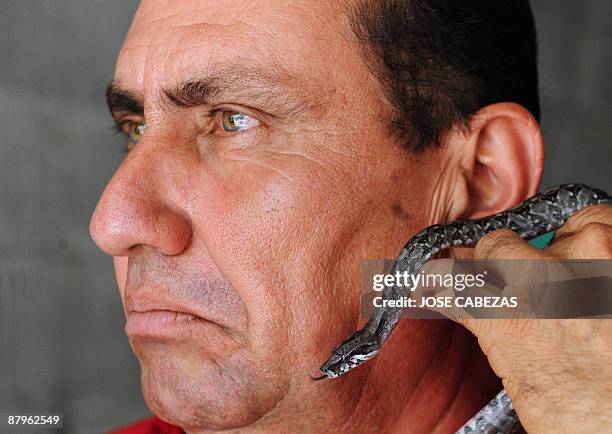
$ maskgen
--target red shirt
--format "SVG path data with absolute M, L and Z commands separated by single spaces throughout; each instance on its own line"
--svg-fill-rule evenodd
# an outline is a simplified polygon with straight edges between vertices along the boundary
M 181 428 L 170 424 L 154 416 L 151 417 L 128 426 L 108 433 L 109 434 L 185 434 Z

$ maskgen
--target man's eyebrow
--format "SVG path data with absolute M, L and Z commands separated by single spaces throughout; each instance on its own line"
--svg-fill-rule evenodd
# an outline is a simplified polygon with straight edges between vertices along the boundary
M 117 82 L 113 80 L 106 89 L 106 98 L 108 109 L 113 117 L 117 117 L 120 113 L 142 115 L 144 114 L 144 108 L 143 97 L 139 94 L 121 88 Z
M 272 114 L 287 115 L 297 115 L 312 111 L 322 105 L 314 101 L 305 86 L 300 86 L 298 80 L 286 73 L 266 69 L 254 68 L 247 69 L 242 66 L 225 67 L 212 69 L 194 78 L 181 82 L 174 86 L 163 90 L 163 94 L 169 102 L 178 107 L 184 108 L 205 105 L 211 105 L 216 102 L 241 103 L 258 106 Z

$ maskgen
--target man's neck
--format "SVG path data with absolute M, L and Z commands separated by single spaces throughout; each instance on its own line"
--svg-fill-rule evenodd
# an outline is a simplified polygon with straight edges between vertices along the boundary
M 409 355 L 414 362 L 412 369 L 401 363 L 394 369 L 393 360 L 383 361 L 377 368 L 384 368 L 385 372 L 374 368 L 364 387 L 354 412 L 342 431 L 348 433 L 360 432 L 395 433 L 423 433 L 444 434 L 453 433 L 487 403 L 503 387 L 491 369 L 475 338 L 464 328 L 446 321 L 431 320 L 432 338 L 438 347 L 432 351 L 423 351 L 429 360 L 418 359 L 416 354 Z M 386 345 L 402 345 L 402 334 L 408 335 L 412 332 L 410 323 L 402 321 L 395 330 L 395 339 Z M 421 347 L 414 345 L 415 351 Z M 447 333 L 443 331 L 444 327 L 448 328 Z

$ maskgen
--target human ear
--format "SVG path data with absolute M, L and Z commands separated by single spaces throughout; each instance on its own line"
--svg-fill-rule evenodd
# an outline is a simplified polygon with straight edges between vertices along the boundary
M 455 219 L 473 219 L 496 213 L 515 206 L 537 192 L 543 169 L 544 147 L 539 125 L 531 113 L 524 107 L 514 103 L 503 102 L 490 105 L 481 109 L 472 117 L 462 141 L 461 160 L 464 190 L 458 193 L 468 196 L 458 202 L 464 204 L 463 209 L 456 211 Z

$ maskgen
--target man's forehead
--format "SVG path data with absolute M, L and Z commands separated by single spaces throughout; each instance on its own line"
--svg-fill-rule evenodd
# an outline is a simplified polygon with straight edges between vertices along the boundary
M 240 22 L 251 24 L 261 23 L 265 26 L 272 27 L 278 24 L 286 23 L 290 26 L 301 23 L 307 24 L 303 20 L 310 20 L 317 22 L 324 20 L 333 21 L 334 17 L 342 10 L 344 10 L 347 3 L 341 1 L 331 2 L 323 0 L 225 0 L 221 2 L 217 0 L 182 0 L 178 2 L 163 0 L 142 0 L 138 8 L 136 19 L 144 18 L 148 23 L 164 20 L 174 23 L 182 23 L 186 25 L 205 22 L 210 24 L 225 25 L 231 25 Z
M 155 91 L 158 87 L 171 86 L 174 81 L 187 80 L 211 64 L 236 63 L 298 72 L 303 76 L 308 76 L 309 72 L 320 75 L 326 63 L 326 55 L 346 37 L 339 32 L 343 24 L 337 2 L 333 9 L 329 3 L 315 0 L 292 2 L 273 0 L 249 1 L 215 1 L 183 0 L 179 2 L 170 2 L 157 0 L 144 0 L 139 7 L 119 57 L 115 78 L 129 88 L 147 94 L 148 90 Z

